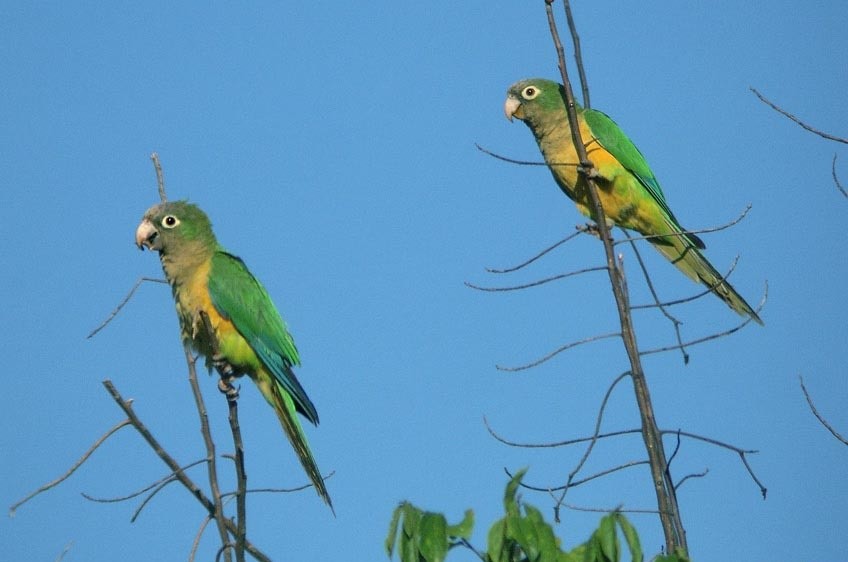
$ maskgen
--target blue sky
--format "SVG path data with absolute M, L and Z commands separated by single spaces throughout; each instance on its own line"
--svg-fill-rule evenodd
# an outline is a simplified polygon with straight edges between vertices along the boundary
M 506 285 L 602 263 L 602 247 L 585 236 L 520 274 L 492 276 L 484 268 L 516 264 L 585 222 L 543 169 L 505 164 L 476 151 L 474 142 L 513 158 L 536 160 L 539 154 L 527 127 L 503 118 L 505 89 L 521 77 L 558 75 L 542 2 L 493 2 L 255 3 L 4 3 L 0 8 L 2 212 L 2 298 L 6 403 L 2 410 L 0 502 L 6 506 L 65 471 L 94 440 L 123 416 L 99 383 L 109 377 L 168 449 L 186 464 L 203 456 L 169 289 L 145 285 L 111 325 L 93 340 L 84 339 L 141 276 L 160 276 L 157 257 L 136 251 L 132 237 L 142 213 L 158 199 L 149 153 L 160 152 L 170 198 L 189 198 L 209 212 L 221 243 L 244 259 L 278 304 L 296 339 L 304 363 L 298 374 L 321 414 L 321 427 L 306 430 L 337 507 L 335 520 L 313 492 L 250 497 L 249 538 L 275 559 L 379 560 L 391 510 L 403 498 L 458 520 L 469 506 L 477 512 L 476 545 L 485 544 L 485 531 L 500 513 L 505 468 L 530 467 L 527 482 L 552 486 L 564 481 L 583 449 L 511 449 L 488 436 L 483 416 L 504 436 L 521 441 L 550 441 L 590 434 L 606 385 L 627 367 L 619 344 L 611 339 L 569 351 L 533 370 L 506 374 L 494 366 L 526 363 L 569 341 L 616 329 L 606 276 L 596 273 L 517 293 L 489 295 L 462 284 Z M 845 556 L 848 486 L 843 472 L 848 452 L 812 418 L 797 382 L 802 374 L 821 412 L 848 434 L 845 299 L 847 203 L 829 177 L 832 156 L 848 184 L 848 151 L 802 130 L 755 100 L 750 85 L 822 130 L 848 136 L 844 94 L 848 70 L 848 7 L 839 2 L 772 2 L 767 9 L 720 1 L 693 7 L 670 1 L 638 3 L 575 2 L 594 107 L 608 112 L 646 154 L 680 222 L 694 229 L 724 224 L 752 204 L 748 218 L 731 230 L 705 235 L 709 258 L 721 271 L 740 255 L 732 284 L 753 303 L 769 284 L 765 324 L 692 349 L 689 366 L 675 352 L 644 359 L 661 427 L 691 431 L 760 451 L 748 460 L 769 491 L 765 502 L 734 453 L 685 440 L 672 468 L 677 477 L 709 468 L 708 477 L 688 481 L 679 491 L 682 513 L 694 559 L 835 560 Z M 133 431 L 125 429 L 103 446 L 71 479 L 0 521 L 0 549 L 8 560 L 53 560 L 71 543 L 65 561 L 186 559 L 204 513 L 184 490 L 170 485 L 130 524 L 137 502 L 93 504 L 79 492 L 105 497 L 127 494 L 163 476 L 167 470 Z M 245 380 L 240 411 L 251 487 L 296 486 L 307 481 L 270 410 Z M 637 468 L 571 491 L 569 501 L 581 506 L 647 508 L 655 505 L 647 471 Z M 716 298 L 676 308 L 687 340 L 731 327 L 738 319 Z M 676 299 L 698 289 L 647 246 L 643 252 L 661 296 Z M 635 436 L 599 444 L 584 474 L 645 456 Z M 638 418 L 629 384 L 613 393 L 603 429 L 635 428 Z M 643 349 L 674 342 L 670 324 L 654 312 L 639 312 L 635 321 Z M 556 530 L 568 546 L 586 539 L 599 516 L 568 510 Z M 211 379 L 201 377 L 220 451 L 227 451 L 226 407 Z M 655 516 L 632 515 L 647 552 L 658 552 L 663 539 Z M 649 298 L 632 254 L 624 253 L 634 303 Z M 211 530 L 202 541 L 198 559 L 212 559 L 217 543 Z M 524 498 L 550 514 L 550 498 L 527 492 Z

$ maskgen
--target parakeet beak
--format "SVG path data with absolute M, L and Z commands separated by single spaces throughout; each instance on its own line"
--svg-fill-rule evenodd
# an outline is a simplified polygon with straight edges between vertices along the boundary
M 157 249 L 155 246 L 155 240 L 158 236 L 158 231 L 150 220 L 144 219 L 139 225 L 136 231 L 135 237 L 136 245 L 142 250 L 146 247 L 151 250 Z
M 511 121 L 515 117 L 519 119 L 523 119 L 523 113 L 521 103 L 517 98 L 512 95 L 509 95 L 506 100 L 504 106 L 504 110 L 506 118 Z

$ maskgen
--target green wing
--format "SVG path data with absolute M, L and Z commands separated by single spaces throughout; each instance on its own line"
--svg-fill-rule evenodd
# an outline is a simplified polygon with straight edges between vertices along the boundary
M 657 180 L 643 155 L 612 119 L 602 112 L 587 108 L 584 112 L 584 116 L 596 140 L 630 172 L 631 172 L 677 228 L 683 230 L 667 203 L 663 192 Z M 706 245 L 698 237 L 692 234 L 685 235 L 697 248 L 704 249 Z
M 275 306 L 264 288 L 249 271 L 241 259 L 223 251 L 218 251 L 213 255 L 208 284 L 211 301 L 220 315 L 231 321 L 268 370 L 291 396 L 298 411 L 314 424 L 318 423 L 317 411 L 293 372 L 292 367 L 301 363 L 293 340 Z

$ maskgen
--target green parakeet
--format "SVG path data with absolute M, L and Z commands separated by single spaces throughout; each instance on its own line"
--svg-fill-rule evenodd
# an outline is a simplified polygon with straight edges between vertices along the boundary
M 576 110 L 581 134 L 588 156 L 599 173 L 596 181 L 602 206 L 607 219 L 618 226 L 636 231 L 649 238 L 654 247 L 690 278 L 707 286 L 733 310 L 762 324 L 756 312 L 703 256 L 704 243 L 695 234 L 685 233 L 666 202 L 662 189 L 642 154 L 632 142 L 605 113 L 577 106 Z M 545 79 L 535 78 L 517 82 L 508 88 L 504 110 L 510 121 L 514 117 L 524 121 L 533 133 L 545 160 L 556 182 L 564 193 L 575 202 L 580 212 L 593 219 L 587 183 L 577 169 L 579 160 L 573 144 L 565 106 L 564 88 L 559 84 Z
M 297 414 L 301 414 L 310 422 L 317 425 L 319 420 L 316 409 L 292 370 L 301 363 L 293 339 L 265 289 L 250 272 L 241 259 L 226 251 L 217 241 L 207 215 L 197 206 L 184 201 L 156 204 L 146 212 L 136 231 L 136 245 L 158 251 L 165 275 L 172 288 L 183 339 L 207 358 L 207 365 L 227 365 L 236 376 L 248 375 L 274 410 L 303 467 L 321 498 L 332 508 L 332 502 L 309 447 Z M 200 312 L 207 316 L 216 340 L 218 353 L 214 358 L 213 344 Z

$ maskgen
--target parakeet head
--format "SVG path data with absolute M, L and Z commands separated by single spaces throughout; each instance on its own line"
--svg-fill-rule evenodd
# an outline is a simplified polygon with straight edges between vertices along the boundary
M 504 105 L 505 116 L 511 121 L 513 117 L 523 120 L 532 128 L 542 125 L 545 121 L 554 116 L 558 118 L 563 115 L 565 107 L 563 87 L 558 83 L 542 78 L 520 80 L 507 89 L 507 98 Z
M 137 228 L 135 238 L 137 246 L 141 249 L 146 248 L 157 251 L 161 254 L 177 253 L 189 248 L 207 248 L 214 249 L 217 244 L 210 222 L 206 214 L 197 206 L 186 201 L 163 202 L 147 210 L 141 222 Z

